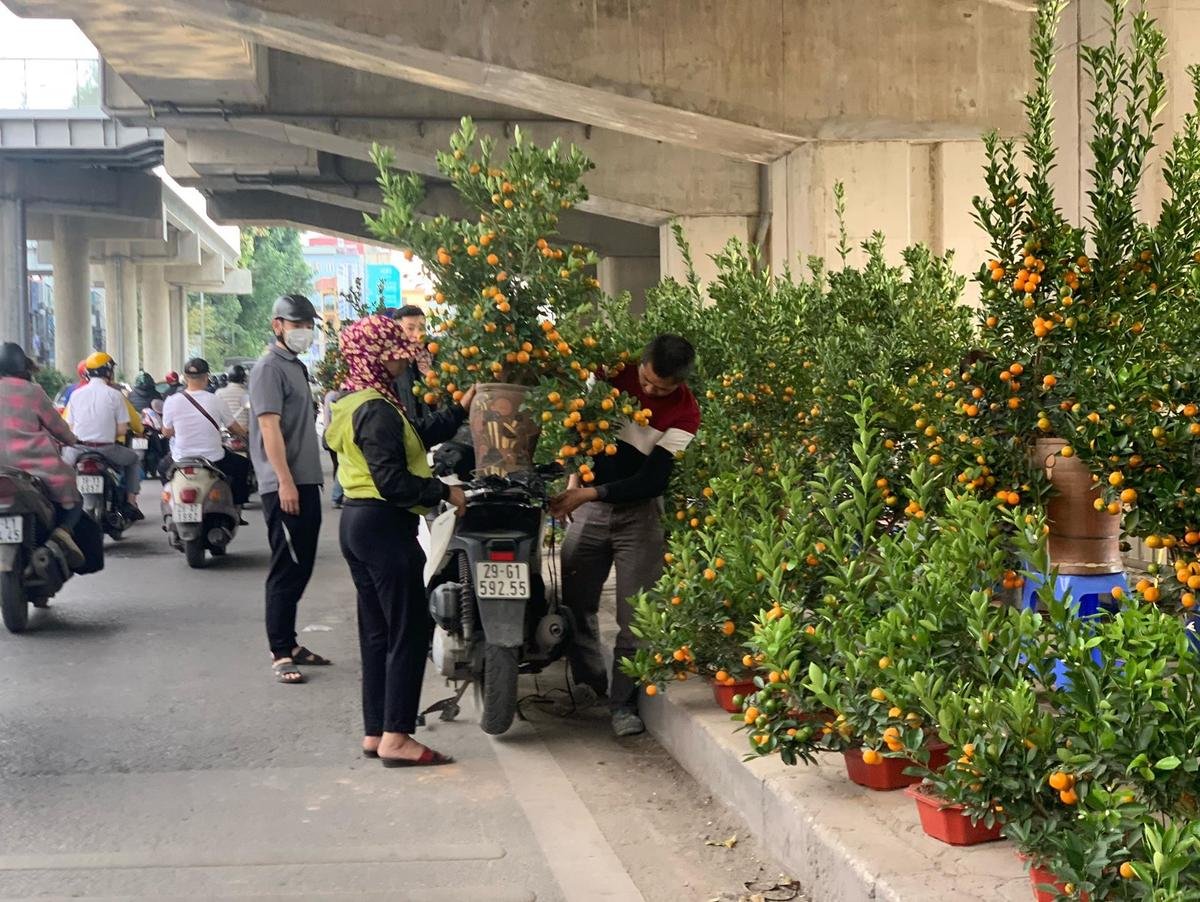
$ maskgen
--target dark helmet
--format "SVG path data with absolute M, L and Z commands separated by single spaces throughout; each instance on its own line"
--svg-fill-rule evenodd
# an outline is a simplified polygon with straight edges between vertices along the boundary
M 244 384 L 246 380 L 246 371 L 243 365 L 239 364 L 235 364 L 228 372 L 228 382 L 238 384 Z
M 142 371 L 137 377 L 135 381 L 135 387 L 145 390 L 153 389 L 156 383 L 153 377 L 148 372 Z
M 226 387 L 229 383 L 229 379 L 228 375 L 224 373 L 219 373 L 216 378 L 218 388 Z
M 312 303 L 306 296 L 297 293 L 282 296 L 273 304 L 272 319 L 282 319 L 292 322 L 312 321 L 321 319 Z
M 33 372 L 37 369 L 36 365 L 25 353 L 21 345 L 11 342 L 4 342 L 0 347 L 0 376 L 30 379 Z

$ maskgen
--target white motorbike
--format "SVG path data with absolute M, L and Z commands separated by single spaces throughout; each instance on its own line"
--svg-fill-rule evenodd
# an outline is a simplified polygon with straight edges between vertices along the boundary
M 236 534 L 240 519 L 240 512 L 233 502 L 231 485 L 223 473 L 210 462 L 202 458 L 185 458 L 175 462 L 168 474 L 168 481 L 162 493 L 163 528 L 172 547 L 184 552 L 188 565 L 193 568 L 202 568 L 206 562 L 206 551 L 215 557 L 223 556 Z

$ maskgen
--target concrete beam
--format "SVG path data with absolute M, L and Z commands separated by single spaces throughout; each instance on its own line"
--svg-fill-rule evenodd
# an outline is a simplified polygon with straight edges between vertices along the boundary
M 199 266 L 164 266 L 164 279 L 171 285 L 184 287 L 190 290 L 209 290 L 224 285 L 226 278 L 226 269 L 221 257 L 213 253 L 205 253 Z
M 674 146 L 614 131 L 566 122 L 477 120 L 480 135 L 495 138 L 499 154 L 506 154 L 517 126 L 535 143 L 546 147 L 556 140 L 578 146 L 598 167 L 584 178 L 591 197 L 579 209 L 646 225 L 659 225 L 676 215 L 758 215 L 760 167 L 696 149 Z M 268 116 L 163 115 L 157 120 L 178 139 L 180 125 L 187 145 L 167 143 L 166 168 L 177 180 L 216 174 L 262 175 L 269 171 L 267 160 L 284 160 L 280 147 L 304 148 L 361 161 L 369 160 L 372 144 L 377 142 L 395 149 L 398 167 L 437 178 L 436 153 L 448 146 L 451 133 L 458 128 L 458 120 L 375 119 L 335 117 L 272 118 Z M 266 140 L 246 165 L 223 169 L 198 162 L 193 146 L 202 140 L 208 146 L 228 139 L 233 152 L 240 144 L 236 138 L 213 138 L 215 129 Z
M 167 227 L 160 214 L 157 219 L 137 219 L 75 213 L 68 214 L 79 220 L 82 231 L 87 240 L 120 239 L 143 241 L 162 241 Z M 30 211 L 27 216 L 28 236 L 31 240 L 50 241 L 54 239 L 53 221 L 63 210 L 72 211 L 72 206 L 64 205 L 51 205 L 50 212 L 40 205 L 36 212 Z
M 234 129 L 221 131 L 197 130 L 186 132 L 186 143 L 176 146 L 184 152 L 187 169 L 201 176 L 212 175 L 238 175 L 261 176 L 284 175 L 319 175 L 318 150 L 302 144 L 281 141 Z
M 358 240 L 378 241 L 365 229 L 361 211 L 308 198 L 287 195 L 271 190 L 213 191 L 206 188 L 209 198 L 209 213 L 217 222 L 244 225 L 290 225 L 298 228 L 313 229 Z M 655 253 L 658 246 L 658 230 L 576 211 L 565 211 L 559 222 L 561 239 L 568 243 L 581 243 L 606 256 L 647 256 Z M 463 211 L 450 189 L 432 190 L 424 210 L 432 215 L 434 211 L 451 216 L 462 215 Z
M 1018 100 L 1028 81 L 1027 44 L 1032 17 L 1026 7 L 983 0 L 848 0 L 835 4 L 763 0 L 750 15 L 741 4 L 667 2 L 628 4 L 563 4 L 557 0 L 527 0 L 518 15 L 490 0 L 464 0 L 448 10 L 442 0 L 365 0 L 349 11 L 323 0 L 160 0 L 156 12 L 171 23 L 426 86 L 758 162 L 770 162 L 805 139 L 916 139 L 973 137 L 987 126 L 1015 132 L 1023 126 Z M 102 7 L 108 21 L 146 21 L 147 11 L 135 4 L 78 0 L 75 9 Z M 871 36 L 869 53 L 864 53 L 864 33 Z M 854 60 L 853 67 L 827 63 Z
M 97 215 L 117 218 L 162 221 L 162 182 L 150 173 L 104 170 L 62 162 L 48 163 L 32 161 L 0 160 L 0 197 L 21 197 L 31 212 L 63 213 L 69 215 Z

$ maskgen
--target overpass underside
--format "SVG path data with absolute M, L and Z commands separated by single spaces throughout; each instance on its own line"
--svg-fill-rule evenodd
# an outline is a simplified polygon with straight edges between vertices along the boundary
M 598 165 L 587 181 L 591 199 L 563 226 L 564 238 L 591 243 L 606 261 L 599 271 L 607 289 L 640 292 L 661 275 L 678 275 L 682 264 L 667 224 L 680 220 L 704 276 L 712 274 L 707 257 L 733 236 L 758 243 L 774 269 L 832 251 L 836 241 L 832 185 L 846 183 L 851 239 L 884 230 L 894 251 L 915 240 L 958 252 L 963 268 L 972 269 L 985 250 L 970 217 L 970 198 L 981 187 L 982 131 L 1022 132 L 1033 0 L 634 0 L 583 2 L 545 0 L 360 0 L 352 4 L 309 0 L 7 0 L 22 15 L 74 18 L 105 57 L 105 107 L 124 124 L 164 128 L 168 172 L 209 195 L 215 216 L 234 223 L 288 223 L 363 237 L 362 213 L 374 210 L 380 199 L 367 153 L 375 140 L 395 147 L 398 165 L 432 178 L 429 212 L 454 212 L 454 197 L 435 180 L 434 155 L 463 114 L 504 144 L 517 124 L 539 142 L 561 138 L 579 145 Z M 1103 29 L 1100 0 L 1075 0 L 1063 22 L 1058 114 L 1062 135 L 1079 135 L 1077 44 Z M 1188 0 L 1157 0 L 1167 28 L 1200 36 Z M 1068 213 L 1078 206 L 1086 164 L 1068 159 L 1058 172 Z M 1173 47 L 1197 46 L 1174 35 Z

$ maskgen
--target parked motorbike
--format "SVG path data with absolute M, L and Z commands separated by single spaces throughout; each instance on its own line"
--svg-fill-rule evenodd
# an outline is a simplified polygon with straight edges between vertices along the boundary
M 83 510 L 113 539 L 118 541 L 133 522 L 124 515 L 126 496 L 122 475 L 99 451 L 87 450 L 77 458 L 75 464 L 77 488 L 83 497 Z
M 23 632 L 27 627 L 29 606 L 44 607 L 73 574 L 63 550 L 50 537 L 55 523 L 55 509 L 40 480 L 15 468 L 0 468 L 0 615 L 6 628 L 13 633 Z
M 438 711 L 442 720 L 451 720 L 459 714 L 459 702 L 468 685 L 476 685 L 482 698 L 481 728 L 489 734 L 500 735 L 510 728 L 517 709 L 517 685 L 519 673 L 537 673 L 561 656 L 573 630 L 570 614 L 546 589 L 542 574 L 542 549 L 547 527 L 547 483 L 561 474 L 561 466 L 554 465 L 507 477 L 487 476 L 463 485 L 468 507 L 461 519 L 450 509 L 439 516 L 431 528 L 431 548 L 425 571 L 430 611 L 436 623 L 432 646 L 432 661 L 440 674 L 459 684 L 456 695 L 432 705 L 426 712 Z
M 205 567 L 207 552 L 222 557 L 236 534 L 240 519 L 239 511 L 233 502 L 232 489 L 225 475 L 210 462 L 202 458 L 185 458 L 175 462 L 168 474 L 168 481 L 162 493 L 163 528 L 172 547 L 184 552 L 188 565 L 193 568 Z

